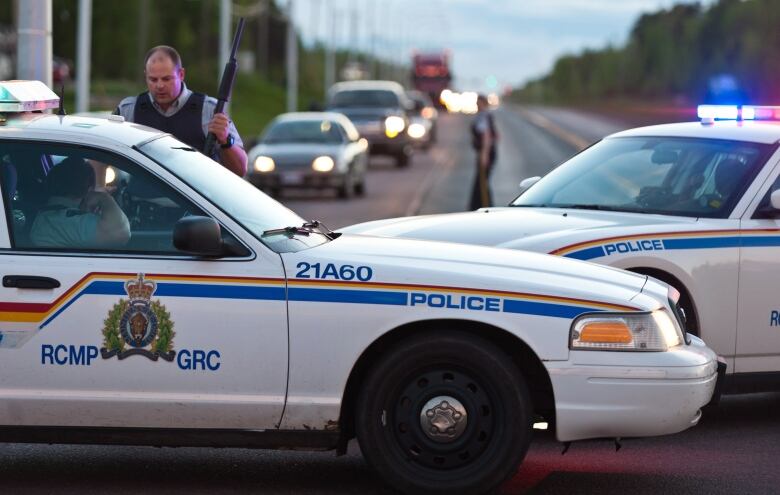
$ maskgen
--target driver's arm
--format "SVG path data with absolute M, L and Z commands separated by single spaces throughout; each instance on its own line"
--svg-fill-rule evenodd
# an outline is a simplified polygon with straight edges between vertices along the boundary
M 85 198 L 83 206 L 86 210 L 94 213 L 99 216 L 96 232 L 96 242 L 101 245 L 125 245 L 129 240 L 131 235 L 129 221 L 122 210 L 110 195 L 106 192 L 94 191 L 90 191 Z

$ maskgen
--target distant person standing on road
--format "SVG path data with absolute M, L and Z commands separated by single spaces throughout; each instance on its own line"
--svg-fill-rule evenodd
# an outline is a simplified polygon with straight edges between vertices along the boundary
M 488 101 L 485 95 L 479 94 L 477 100 L 478 112 L 471 125 L 472 145 L 477 154 L 476 173 L 470 204 L 472 210 L 493 205 L 489 185 L 489 176 L 496 158 L 497 133 L 493 115 L 488 108 Z
M 145 58 L 145 78 L 148 90 L 140 95 L 123 99 L 113 113 L 123 116 L 126 121 L 142 124 L 167 132 L 199 151 L 204 151 L 207 133 L 212 132 L 216 135 L 217 150 L 212 158 L 236 174 L 243 177 L 247 170 L 247 155 L 243 147 L 243 143 L 233 122 L 223 113 L 214 114 L 217 100 L 204 94 L 194 92 L 187 88 L 184 82 L 185 71 L 179 53 L 170 46 L 161 45 L 150 49 Z

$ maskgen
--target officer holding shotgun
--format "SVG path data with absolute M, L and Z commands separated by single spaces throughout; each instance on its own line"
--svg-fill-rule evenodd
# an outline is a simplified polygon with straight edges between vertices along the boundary
M 150 49 L 145 58 L 145 78 L 148 91 L 136 96 L 123 99 L 113 113 L 123 116 L 128 121 L 146 125 L 170 133 L 180 140 L 196 149 L 205 153 L 239 176 L 244 176 L 247 170 L 247 155 L 243 147 L 243 143 L 234 124 L 224 112 L 216 111 L 220 105 L 218 100 L 201 93 L 191 91 L 184 83 L 185 70 L 178 52 L 170 46 L 161 45 Z M 215 141 L 214 145 L 207 146 L 208 134 L 213 134 Z

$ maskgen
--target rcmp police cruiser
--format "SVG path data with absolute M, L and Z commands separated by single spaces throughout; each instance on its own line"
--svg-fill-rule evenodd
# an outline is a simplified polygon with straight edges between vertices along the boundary
M 463 494 L 488 492 L 513 475 L 532 441 L 534 416 L 546 418 L 560 440 L 671 434 L 695 425 L 716 390 L 717 357 L 699 338 L 686 336 L 674 311 L 680 294 L 651 277 L 564 258 L 483 247 L 335 233 L 300 217 L 247 182 L 170 135 L 111 116 L 106 119 L 33 113 L 0 117 L 0 300 L 0 442 L 115 443 L 146 445 L 336 449 L 344 454 L 348 440 L 356 436 L 366 460 L 391 484 L 404 493 Z M 111 164 L 104 172 L 106 192 L 130 218 L 130 240 L 95 246 L 41 244 L 26 231 L 47 199 L 46 186 L 60 175 L 50 173 L 74 157 Z M 41 84 L 0 82 L 0 113 L 56 108 L 57 97 Z
M 146 125 L 172 134 L 182 141 L 198 150 L 203 150 L 208 132 L 212 132 L 216 135 L 219 149 L 211 158 L 240 176 L 244 176 L 247 169 L 247 156 L 241 139 L 233 122 L 224 114 L 214 114 L 217 100 L 202 93 L 192 92 L 184 82 L 185 73 L 179 53 L 171 46 L 161 45 L 150 49 L 145 58 L 145 78 L 148 90 L 140 95 L 123 99 L 114 112 L 128 121 Z
M 599 263 L 653 276 L 680 290 L 680 308 L 685 316 L 687 330 L 702 337 L 729 365 L 724 391 L 780 390 L 780 305 L 778 301 L 780 215 L 780 106 L 742 105 L 700 105 L 698 111 L 700 122 L 672 123 L 626 130 L 606 137 L 542 177 L 531 177 L 520 183 L 522 192 L 510 205 L 477 212 L 388 219 L 345 228 L 342 232 L 488 245 L 540 252 Z

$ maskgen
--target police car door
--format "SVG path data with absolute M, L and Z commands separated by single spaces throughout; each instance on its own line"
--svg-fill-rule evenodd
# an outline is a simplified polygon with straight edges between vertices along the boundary
M 244 234 L 240 227 L 209 204 L 196 205 L 175 187 L 185 187 L 159 169 L 147 162 L 148 169 L 124 157 L 102 150 L 58 144 L 0 141 L 3 164 L 2 189 L 7 222 L 0 224 L 0 271 L 4 280 L 0 292 L 0 358 L 3 364 L 0 382 L 0 425 L 18 425 L 269 429 L 281 419 L 287 376 L 287 326 L 283 272 L 279 258 Z M 95 225 L 112 205 L 106 202 L 89 212 L 78 199 L 52 199 L 69 195 L 60 187 L 46 182 L 67 160 L 82 168 L 85 160 L 95 173 L 98 185 L 123 210 L 131 231 L 130 240 L 122 244 L 94 247 Z M 172 245 L 172 229 L 179 218 L 192 215 L 209 216 L 220 221 L 223 237 L 236 246 L 234 255 L 215 259 L 198 258 L 178 251 Z
M 780 372 L 780 279 L 780 212 L 770 206 L 770 194 L 780 188 L 780 169 L 771 170 L 772 166 L 766 166 L 755 182 L 760 186 L 750 189 L 746 195 L 752 199 L 742 220 L 742 242 L 740 263 L 738 326 L 735 371 L 740 373 L 749 372 Z M 776 154 L 768 163 L 777 163 Z

